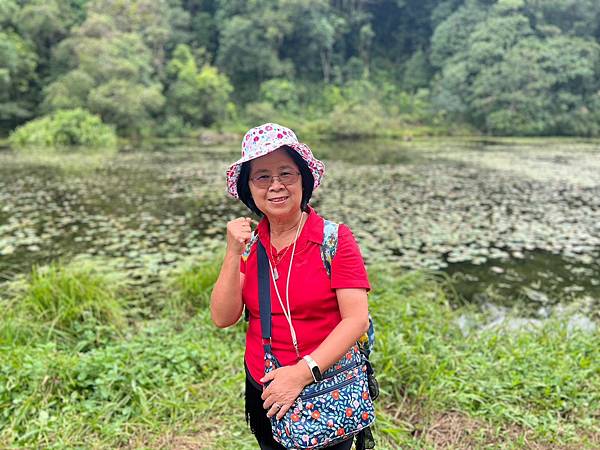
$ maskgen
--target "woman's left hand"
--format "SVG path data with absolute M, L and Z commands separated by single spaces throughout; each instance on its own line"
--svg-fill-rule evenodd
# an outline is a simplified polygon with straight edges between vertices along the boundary
M 265 384 L 271 382 L 268 386 L 262 393 L 261 397 L 264 401 L 263 406 L 267 411 L 267 417 L 271 417 L 276 414 L 277 420 L 280 420 L 290 408 L 306 384 L 313 380 L 307 366 L 303 367 L 301 365 L 294 365 L 279 368 L 265 375 L 260 381 Z M 312 378 L 307 382 L 307 375 Z

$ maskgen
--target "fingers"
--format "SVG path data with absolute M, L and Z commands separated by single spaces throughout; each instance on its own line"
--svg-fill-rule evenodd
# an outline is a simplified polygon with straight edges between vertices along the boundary
M 276 418 L 277 420 L 281 420 L 285 415 L 292 405 L 282 405 L 282 406 L 277 413 Z
M 275 371 L 271 371 L 263 376 L 259 381 L 264 384 L 267 383 L 275 378 Z
M 278 402 L 274 402 L 270 407 L 267 412 L 267 417 L 269 417 L 269 418 L 277 414 L 278 412 L 282 407 L 283 406 L 279 403 Z
M 251 236 L 252 230 L 250 224 L 252 219 L 248 218 L 241 218 L 240 233 L 244 235 L 238 239 L 240 243 L 240 244 L 245 246 L 249 241 Z
M 264 400 L 263 404 L 263 408 L 266 410 L 270 410 L 272 407 L 276 402 L 274 396 L 269 394 L 268 388 L 263 391 L 263 392 L 260 398 Z
M 251 238 L 252 234 L 252 229 L 251 225 L 253 221 L 250 217 L 239 217 L 228 222 L 227 227 L 228 242 L 235 243 L 235 251 L 241 253 Z
M 285 404 L 282 402 L 273 402 L 267 411 L 267 417 L 270 418 L 275 415 L 277 420 L 281 420 L 285 415 L 292 405 L 290 404 Z

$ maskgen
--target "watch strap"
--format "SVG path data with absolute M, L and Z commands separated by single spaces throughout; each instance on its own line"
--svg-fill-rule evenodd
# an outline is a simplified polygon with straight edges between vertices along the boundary
M 312 377 L 313 375 L 313 380 L 316 382 L 322 381 L 322 374 L 318 365 L 310 355 L 306 355 L 302 357 L 307 363 L 311 371 Z

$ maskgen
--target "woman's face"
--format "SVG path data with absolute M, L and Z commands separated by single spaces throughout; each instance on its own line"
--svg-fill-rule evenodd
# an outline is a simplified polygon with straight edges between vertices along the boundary
M 271 153 L 251 161 L 249 186 L 255 205 L 271 220 L 295 220 L 299 212 L 302 198 L 302 179 L 300 174 L 293 183 L 283 185 L 278 176 L 285 174 L 294 174 L 299 173 L 299 169 L 293 160 L 284 149 L 279 149 Z M 267 188 L 258 186 L 255 180 L 258 177 L 269 177 L 276 176 Z

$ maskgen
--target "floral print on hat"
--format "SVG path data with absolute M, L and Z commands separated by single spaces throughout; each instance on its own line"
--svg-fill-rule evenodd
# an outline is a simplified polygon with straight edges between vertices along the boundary
M 226 175 L 227 179 L 227 190 L 230 196 L 235 198 L 239 198 L 237 190 L 237 183 L 242 163 L 265 155 L 283 146 L 288 146 L 296 151 L 306 161 L 308 166 L 312 173 L 314 180 L 313 188 L 315 189 L 320 185 L 324 172 L 324 164 L 313 156 L 311 149 L 305 144 L 299 142 L 294 132 L 290 129 L 274 123 L 267 123 L 254 128 L 247 132 L 242 140 L 242 157 L 228 168 Z

